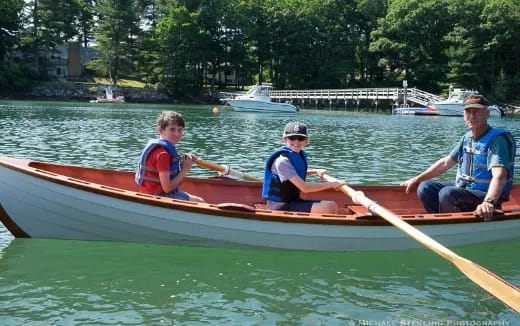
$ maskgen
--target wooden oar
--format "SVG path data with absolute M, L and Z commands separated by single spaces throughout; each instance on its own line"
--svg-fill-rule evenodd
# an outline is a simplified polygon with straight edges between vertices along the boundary
M 252 181 L 260 182 L 263 180 L 232 169 L 229 165 L 227 166 L 223 166 L 203 160 L 199 158 L 197 158 L 195 162 L 197 165 L 216 171 L 220 172 L 222 175 L 229 176 L 237 178 L 241 178 L 245 180 Z
M 352 198 L 355 203 L 363 205 L 372 212 L 383 218 L 428 248 L 432 250 L 455 265 L 461 272 L 474 282 L 520 314 L 520 289 L 514 285 L 506 281 L 485 268 L 469 260 L 459 256 L 452 251 L 412 226 L 401 219 L 394 213 L 366 197 L 363 192 L 356 191 L 347 185 L 343 185 L 340 190 Z M 322 176 L 326 181 L 333 182 L 338 180 L 329 175 L 325 174 Z

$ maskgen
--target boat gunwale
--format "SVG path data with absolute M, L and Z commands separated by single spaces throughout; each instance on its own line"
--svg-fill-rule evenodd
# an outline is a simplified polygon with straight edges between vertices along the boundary
M 216 204 L 208 203 L 201 203 L 179 200 L 132 191 L 92 182 L 45 170 L 41 167 L 32 167 L 31 164 L 76 168 L 88 170 L 132 173 L 126 171 L 68 165 L 38 161 L 33 160 L 0 156 L 0 166 L 28 175 L 54 183 L 73 188 L 109 197 L 152 206 L 217 216 L 260 221 L 330 225 L 375 226 L 392 226 L 387 221 L 379 217 L 368 214 L 322 214 L 282 211 L 276 211 L 265 209 L 249 207 L 243 204 L 225 203 Z M 454 213 L 430 214 L 425 213 L 417 214 L 403 214 L 398 216 L 412 225 L 442 225 L 468 223 L 480 223 L 484 221 L 470 212 Z M 239 186 L 253 183 L 250 181 L 230 180 L 226 178 L 207 178 L 187 177 L 192 183 L 216 183 Z M 504 211 L 503 215 L 498 215 L 492 220 L 485 223 L 520 219 L 520 206 L 518 208 Z M 394 187 L 390 185 L 367 185 L 363 187 L 375 188 Z

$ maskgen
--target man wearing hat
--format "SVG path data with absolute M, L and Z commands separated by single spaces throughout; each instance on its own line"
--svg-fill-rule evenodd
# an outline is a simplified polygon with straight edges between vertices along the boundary
M 307 175 L 316 175 L 321 176 L 328 171 L 321 169 L 307 169 L 307 155 L 304 149 L 308 142 L 307 126 L 300 122 L 290 122 L 285 126 L 282 140 L 285 145 L 274 151 L 266 161 L 262 196 L 267 199 L 267 209 L 330 214 L 335 214 L 338 210 L 336 203 L 332 201 L 318 200 L 304 200 L 300 198 L 300 192 L 306 193 L 319 191 L 334 188 L 338 188 L 345 184 L 345 181 L 331 182 L 320 182 L 310 183 L 305 181 Z
M 491 219 L 496 209 L 500 208 L 502 203 L 508 200 L 514 176 L 514 160 L 516 152 L 516 144 L 512 135 L 503 129 L 493 128 L 487 124 L 490 113 L 487 101 L 482 95 L 470 95 L 463 100 L 464 121 L 470 130 L 464 135 L 458 145 L 454 147 L 450 154 L 440 159 L 420 174 L 402 183 L 408 193 L 418 186 L 417 195 L 428 213 L 442 213 L 472 211 L 487 221 Z M 455 183 L 430 180 L 444 173 L 456 164 L 459 165 Z

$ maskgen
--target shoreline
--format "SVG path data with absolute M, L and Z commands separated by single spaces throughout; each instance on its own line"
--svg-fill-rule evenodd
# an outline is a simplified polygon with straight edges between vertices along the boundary
M 93 103 L 89 102 L 92 98 L 87 99 L 79 98 L 68 98 L 46 97 L 0 97 L 0 101 L 27 101 L 50 102 L 70 102 L 90 104 L 158 104 L 187 105 L 220 105 L 220 104 L 209 102 L 196 101 L 196 102 L 174 100 L 168 101 L 144 101 L 138 100 L 126 101 L 122 103 Z
M 164 98 L 164 97 L 157 99 L 149 98 L 145 99 L 141 98 L 137 99 L 125 96 L 125 102 L 121 103 L 103 103 L 106 104 L 166 104 L 180 105 L 184 104 L 189 105 L 219 105 L 219 99 L 211 100 L 210 94 L 190 99 L 180 99 Z M 30 101 L 53 102 L 82 102 L 90 104 L 104 104 L 102 103 L 90 103 L 90 100 L 94 100 L 96 96 L 90 97 L 81 96 L 75 97 L 43 96 L 13 95 L 8 96 L 0 95 L 0 101 Z
M 219 99 L 210 93 L 205 94 L 190 98 L 178 99 L 174 99 L 164 94 L 160 96 L 146 96 L 147 94 L 139 94 L 145 96 L 133 96 L 124 92 L 121 92 L 125 98 L 125 103 L 91 103 L 88 101 L 95 99 L 96 95 L 73 94 L 77 96 L 57 96 L 54 94 L 48 96 L 44 96 L 21 94 L 9 94 L 11 95 L 0 94 L 0 101 L 28 101 L 57 102 L 72 102 L 94 104 L 109 104 L 113 105 L 126 104 L 161 104 L 184 105 L 212 105 L 219 106 L 224 105 Z M 504 112 L 504 116 L 516 116 L 520 115 L 520 105 L 513 103 L 498 103 L 497 105 Z M 380 112 L 383 107 L 379 107 L 376 111 Z M 391 113 L 392 108 L 391 107 L 387 109 Z M 340 109 L 336 111 L 344 111 Z M 366 109 L 370 110 L 369 106 L 367 108 Z

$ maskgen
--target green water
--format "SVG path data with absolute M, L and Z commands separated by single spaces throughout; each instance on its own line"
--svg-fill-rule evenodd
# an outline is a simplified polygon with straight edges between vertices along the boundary
M 408 251 L 340 253 L 270 250 L 237 250 L 213 248 L 195 248 L 122 243 L 24 239 L 15 239 L 0 226 L 0 325 L 383 325 L 428 325 L 433 322 L 455 325 L 455 321 L 477 324 L 488 321 L 500 325 L 519 325 L 520 316 L 476 286 L 449 263 L 426 249 Z M 0 102 L 0 154 L 78 165 L 132 170 L 146 140 L 155 137 L 154 119 L 162 109 L 173 109 L 182 112 L 187 122 L 185 137 L 178 147 L 181 152 L 194 151 L 206 160 L 231 165 L 241 171 L 261 178 L 265 158 L 280 144 L 282 127 L 289 121 L 297 119 L 309 124 L 311 141 L 307 149 L 310 157 L 310 166 L 327 168 L 334 176 L 356 183 L 378 183 L 397 184 L 423 170 L 428 164 L 448 153 L 465 129 L 462 118 L 398 116 L 344 112 L 304 111 L 296 115 L 236 113 L 225 109 L 217 117 L 212 114 L 211 107 L 139 105 L 105 106 L 80 103 L 36 102 Z M 516 285 L 520 285 L 519 240 L 453 248 L 457 253 L 486 267 Z M 492 125 L 507 128 L 520 140 L 520 118 L 491 119 Z M 211 171 L 195 167 L 191 171 L 196 175 L 213 175 Z

